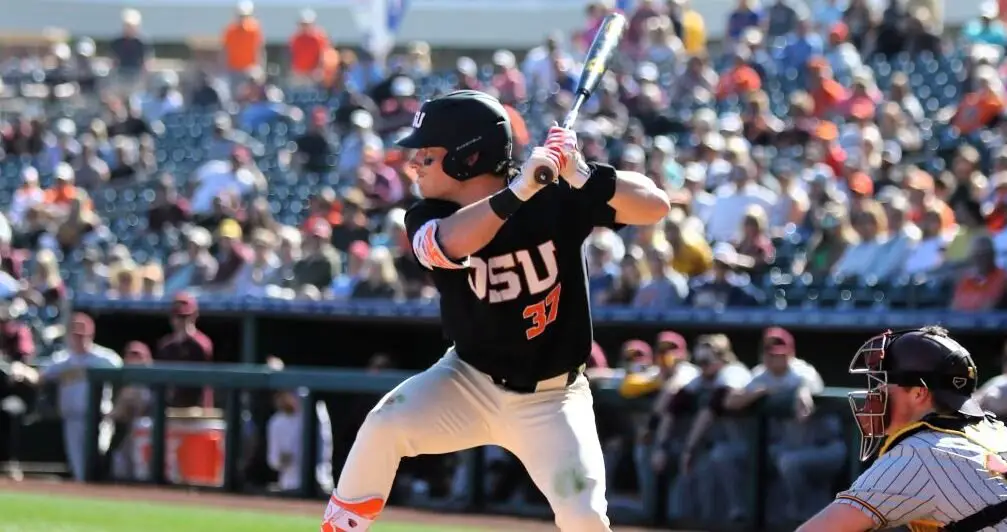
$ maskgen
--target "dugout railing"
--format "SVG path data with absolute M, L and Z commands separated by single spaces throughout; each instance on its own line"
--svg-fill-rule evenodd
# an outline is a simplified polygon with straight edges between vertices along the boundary
M 335 393 L 382 395 L 413 373 L 393 371 L 375 374 L 362 371 L 304 367 L 273 371 L 260 365 L 238 364 L 191 365 L 183 364 L 157 364 L 153 366 L 127 366 L 116 369 L 87 369 L 90 394 L 88 405 L 88 432 L 85 436 L 88 480 L 95 481 L 99 457 L 98 434 L 102 389 L 106 386 L 143 385 L 151 390 L 150 474 L 147 483 L 169 485 L 165 474 L 166 448 L 166 390 L 175 387 L 212 388 L 220 396 L 225 427 L 224 459 L 222 491 L 241 492 L 238 467 L 241 445 L 241 393 L 301 389 L 304 404 L 312 404 L 322 395 Z M 760 402 L 741 415 L 747 418 L 745 435 L 751 456 L 748 462 L 748 522 L 727 525 L 717 522 L 669 522 L 666 511 L 666 495 L 659 482 L 656 488 L 663 494 L 643 498 L 656 502 L 643 505 L 638 511 L 613 511 L 613 520 L 626 524 L 689 527 L 707 530 L 785 530 L 791 525 L 772 522 L 766 511 L 772 468 L 767 464 L 766 441 L 768 424 L 773 417 L 793 416 L 793 398 L 784 396 Z M 527 515 L 549 515 L 545 508 L 493 504 L 487 501 L 482 481 L 485 470 L 483 453 L 479 450 L 467 454 L 470 488 L 464 501 L 455 501 L 449 509 L 468 512 L 507 513 Z M 595 378 L 592 382 L 597 407 L 624 411 L 649 409 L 652 403 L 649 398 L 627 400 L 619 395 L 617 380 Z M 819 412 L 840 415 L 848 422 L 847 389 L 829 388 L 815 400 Z M 302 460 L 300 497 L 317 497 L 314 460 Z M 836 484 L 846 483 L 858 468 L 852 431 L 847 431 L 849 460 Z M 302 412 L 304 434 L 317 434 L 318 424 L 314 409 L 304 408 Z M 316 438 L 304 437 L 301 457 L 317 456 Z

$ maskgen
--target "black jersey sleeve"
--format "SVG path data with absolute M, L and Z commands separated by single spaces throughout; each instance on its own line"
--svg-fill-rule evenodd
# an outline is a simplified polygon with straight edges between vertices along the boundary
M 437 234 L 439 221 L 458 210 L 458 205 L 450 202 L 424 199 L 413 205 L 407 212 L 405 218 L 406 229 L 411 245 L 412 251 L 420 265 L 428 270 L 441 269 L 455 270 L 468 268 L 468 257 L 460 260 L 449 257 L 441 248 Z
M 562 191 L 563 201 L 572 206 L 575 213 L 577 228 L 583 232 L 585 237 L 596 227 L 606 227 L 618 230 L 625 226 L 615 223 L 616 211 L 607 203 L 607 199 L 601 199 L 587 192 L 583 189 L 579 190 L 572 188 L 564 181 L 560 181 L 557 185 Z M 591 179 L 615 179 L 615 169 L 611 166 L 599 163 L 588 163 L 591 170 Z

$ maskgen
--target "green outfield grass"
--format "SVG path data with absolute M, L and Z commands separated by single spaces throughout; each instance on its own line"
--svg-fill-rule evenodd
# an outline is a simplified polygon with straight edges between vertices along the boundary
M 208 509 L 194 505 L 177 505 L 131 501 L 114 501 L 98 499 L 0 492 L 0 532 L 292 532 L 299 531 L 312 532 L 318 530 L 318 519 L 314 518 L 250 511 Z M 477 532 L 477 529 L 440 526 L 423 526 L 407 523 L 379 522 L 371 529 L 378 532 Z

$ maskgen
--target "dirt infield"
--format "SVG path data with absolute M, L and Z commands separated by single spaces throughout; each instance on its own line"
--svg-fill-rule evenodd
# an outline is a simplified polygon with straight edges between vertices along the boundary
M 93 497 L 122 500 L 128 499 L 176 504 L 185 504 L 217 508 L 248 509 L 271 512 L 279 512 L 309 516 L 320 516 L 324 509 L 323 501 L 312 501 L 254 496 L 232 495 L 202 491 L 140 486 L 81 485 L 65 481 L 28 479 L 18 482 L 0 477 L 0 491 Z M 382 515 L 382 520 L 430 525 L 439 524 L 459 526 L 484 527 L 496 530 L 541 532 L 557 530 L 555 526 L 545 521 L 486 515 L 436 513 L 390 506 Z M 618 527 L 617 532 L 642 532 L 647 529 Z

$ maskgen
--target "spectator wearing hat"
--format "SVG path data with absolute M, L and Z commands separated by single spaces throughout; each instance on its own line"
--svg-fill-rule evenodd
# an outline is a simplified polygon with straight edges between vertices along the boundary
M 942 232 L 954 230 L 955 222 L 953 210 L 942 200 L 937 197 L 935 181 L 931 175 L 919 168 L 908 167 L 904 186 L 908 192 L 908 196 L 910 204 L 909 219 L 918 225 L 922 222 L 923 214 L 929 210 L 936 210 L 940 216 Z
M 780 485 L 785 496 L 779 501 L 785 512 L 784 520 L 797 521 L 805 519 L 826 504 L 832 493 L 832 482 L 845 463 L 846 450 L 841 423 L 837 416 L 829 414 L 812 417 L 814 406 L 813 395 L 821 393 L 824 387 L 821 377 L 814 367 L 796 356 L 795 341 L 790 332 L 778 327 L 771 327 L 764 332 L 762 343 L 762 364 L 753 369 L 751 382 L 742 390 L 734 390 L 725 399 L 725 409 L 741 412 L 760 399 L 772 401 L 796 400 L 793 417 L 770 420 L 769 432 L 769 453 L 771 462 L 780 474 Z M 737 470 L 728 467 L 719 473 L 735 477 L 727 479 L 726 485 L 744 486 L 737 477 Z M 744 494 L 736 491 L 734 497 L 743 500 Z
M 371 113 L 363 109 L 358 109 L 349 115 L 350 130 L 343 136 L 337 166 L 337 172 L 340 182 L 352 183 L 357 169 L 362 163 L 365 148 L 370 147 L 384 150 L 384 144 L 380 137 L 374 132 L 374 119 Z
M 275 276 L 280 266 L 280 261 L 275 252 L 276 242 L 274 233 L 270 230 L 262 227 L 254 229 L 251 239 L 252 256 L 248 263 L 244 264 L 235 276 L 232 285 L 234 295 L 245 296 L 262 297 L 267 294 L 266 289 L 270 282 Z
M 993 241 L 987 236 L 978 236 L 973 241 L 970 253 L 971 268 L 964 273 L 958 280 L 951 303 L 951 310 L 972 312 L 987 311 L 1002 306 L 1007 288 L 1007 273 L 997 265 Z
M 327 177 L 334 167 L 338 142 L 329 132 L 328 127 L 330 117 L 327 108 L 318 106 L 311 111 L 305 132 L 294 140 L 295 152 L 284 157 L 289 157 L 291 166 L 295 171 L 307 173 L 315 173 Z
M 313 10 L 305 9 L 299 15 L 298 26 L 289 43 L 290 59 L 290 81 L 293 86 L 308 86 L 317 84 L 320 80 L 320 70 L 325 51 L 331 46 L 326 35 L 316 24 L 316 15 Z
M 351 293 L 351 299 L 370 299 L 403 300 L 403 291 L 398 272 L 395 268 L 393 258 L 387 247 L 381 246 L 376 246 L 371 248 L 370 252 L 363 265 L 363 269 L 360 280 L 355 284 Z
M 55 383 L 58 387 L 58 410 L 63 423 L 64 448 L 74 480 L 82 483 L 85 479 L 85 448 L 86 418 L 89 401 L 89 385 L 86 376 L 86 368 L 116 368 L 122 366 L 122 359 L 114 351 L 94 343 L 95 326 L 92 318 L 82 313 L 76 313 L 71 317 L 67 339 L 67 347 L 53 354 L 51 363 L 38 372 L 22 364 L 17 371 L 20 379 L 34 384 Z M 111 410 L 112 389 L 105 385 L 99 409 L 104 416 Z
M 722 417 L 724 398 L 733 390 L 743 389 L 752 378 L 749 369 L 739 362 L 728 337 L 722 334 L 697 337 L 693 353 L 700 375 L 684 386 L 670 402 L 658 426 L 652 463 L 658 472 L 669 468 L 668 457 L 678 456 L 678 466 L 669 497 L 669 517 L 674 520 L 686 518 L 723 521 L 740 519 L 743 515 L 729 513 L 728 508 L 718 506 L 718 501 L 725 501 L 727 489 L 723 484 L 725 479 L 717 477 L 716 462 L 737 463 L 744 453 L 742 429 L 735 421 Z M 672 440 L 671 433 L 672 425 L 682 422 L 687 426 L 684 439 Z
M 332 235 L 332 229 L 326 220 L 318 219 L 304 232 L 302 244 L 303 256 L 295 265 L 293 271 L 294 275 L 293 288 L 298 291 L 304 286 L 309 285 L 321 290 L 328 288 L 339 273 L 341 263 L 337 254 L 331 243 Z
M 345 252 L 354 241 L 369 241 L 371 232 L 368 223 L 366 212 L 370 202 L 361 189 L 354 187 L 345 190 L 341 197 L 342 205 L 341 218 L 338 223 L 331 228 L 331 241 L 337 250 Z
M 212 243 L 212 237 L 207 229 L 200 227 L 191 227 L 184 234 L 187 249 L 173 253 L 169 258 L 166 270 L 165 292 L 170 295 L 187 288 L 198 288 L 208 284 L 210 280 L 216 277 L 219 266 L 218 262 L 209 251 Z
M 825 56 L 832 71 L 838 75 L 849 74 L 863 68 L 863 61 L 859 52 L 851 41 L 848 26 L 843 22 L 837 22 L 830 27 L 828 33 L 828 44 Z
M 744 262 L 753 265 L 747 270 L 753 279 L 757 282 L 775 260 L 776 252 L 769 234 L 770 227 L 767 215 L 764 209 L 756 204 L 746 209 L 741 226 L 741 237 L 736 244 L 737 252 Z
M 664 236 L 671 249 L 670 258 L 670 265 L 672 269 L 689 277 L 699 276 L 709 271 L 713 264 L 713 251 L 701 232 L 692 227 L 684 212 L 680 209 L 673 208 L 666 219 L 664 225 Z
M 114 423 L 114 433 L 103 461 L 103 473 L 115 479 L 128 480 L 138 480 L 137 464 L 134 463 L 134 444 L 132 440 L 132 428 L 137 420 L 149 415 L 152 398 L 151 390 L 146 386 L 129 383 L 117 392 L 112 409 L 107 418 Z M 131 341 L 125 347 L 122 357 L 125 365 L 144 366 L 152 364 L 153 358 L 149 347 L 141 341 Z
M 142 80 L 142 76 L 146 73 L 149 61 L 153 58 L 154 50 L 144 38 L 141 33 L 142 17 L 140 11 L 130 8 L 122 10 L 122 33 L 110 42 L 111 55 L 114 62 L 117 86 L 121 87 L 120 92 L 127 94 L 131 93 Z
M 713 267 L 711 273 L 696 279 L 691 287 L 687 303 L 695 308 L 719 309 L 734 307 L 756 306 L 766 297 L 748 281 L 747 276 L 735 274 L 735 271 L 753 266 L 747 257 L 739 255 L 735 248 L 727 243 L 718 243 L 713 249 Z
M 912 276 L 918 274 L 932 273 L 944 266 L 945 262 L 945 255 L 949 242 L 949 234 L 942 230 L 940 213 L 931 207 L 924 214 L 919 226 L 922 233 L 920 241 L 912 250 L 905 259 L 901 273 L 906 276 Z
M 24 225 L 26 214 L 31 207 L 44 204 L 46 197 L 46 193 L 39 185 L 39 178 L 38 171 L 32 166 L 24 166 L 21 171 L 22 185 L 13 193 L 10 206 L 6 214 L 14 228 L 20 230 Z
M 258 154 L 263 153 L 264 148 L 261 143 L 242 130 L 234 128 L 230 115 L 221 111 L 214 115 L 212 132 L 205 148 L 207 161 L 227 161 L 231 159 L 237 148 L 243 148 L 251 153 Z
M 1007 48 L 1007 29 L 999 18 L 1000 10 L 996 0 L 985 0 L 980 7 L 980 16 L 966 23 L 961 32 L 965 41 L 972 44 L 986 44 L 996 46 L 1002 49 Z
M 719 77 L 715 70 L 711 67 L 709 59 L 705 54 L 701 53 L 690 56 L 686 63 L 686 67 L 674 80 L 673 85 L 669 88 L 668 100 L 675 102 L 696 102 L 697 95 L 704 93 L 712 96 L 719 81 Z
M 224 63 L 229 71 L 232 83 L 232 90 L 240 83 L 244 81 L 253 69 L 262 67 L 266 64 L 265 41 L 259 21 L 254 16 L 254 4 L 249 0 L 242 0 L 237 6 L 235 19 L 226 27 L 222 36 L 223 53 Z
M 525 79 L 517 64 L 514 54 L 510 50 L 500 49 L 493 54 L 492 61 L 494 68 L 494 74 L 491 80 L 490 85 L 496 92 L 501 102 L 507 105 L 513 105 L 525 101 L 527 97 Z
M 170 318 L 172 333 L 159 340 L 154 355 L 154 360 L 168 362 L 199 363 L 213 362 L 213 345 L 211 340 L 197 328 L 198 310 L 197 300 L 190 293 L 182 292 L 173 297 Z M 209 408 L 213 407 L 213 390 L 208 387 L 204 389 L 179 387 L 169 389 L 167 395 L 167 406 L 175 408 L 183 408 L 198 407 Z
M 215 275 L 203 289 L 209 290 L 230 290 L 238 274 L 253 258 L 253 254 L 243 241 L 243 231 L 239 223 L 232 219 L 226 219 L 221 222 L 217 232 L 217 245 L 218 249 L 216 259 L 219 266 Z
M 413 120 L 420 107 L 421 103 L 418 98 L 416 84 L 413 79 L 403 75 L 393 75 L 385 81 L 372 89 L 371 94 L 380 109 L 378 127 L 374 130 L 380 135 L 391 135 L 411 126 Z M 396 149 L 399 147 L 392 147 L 389 149 Z

